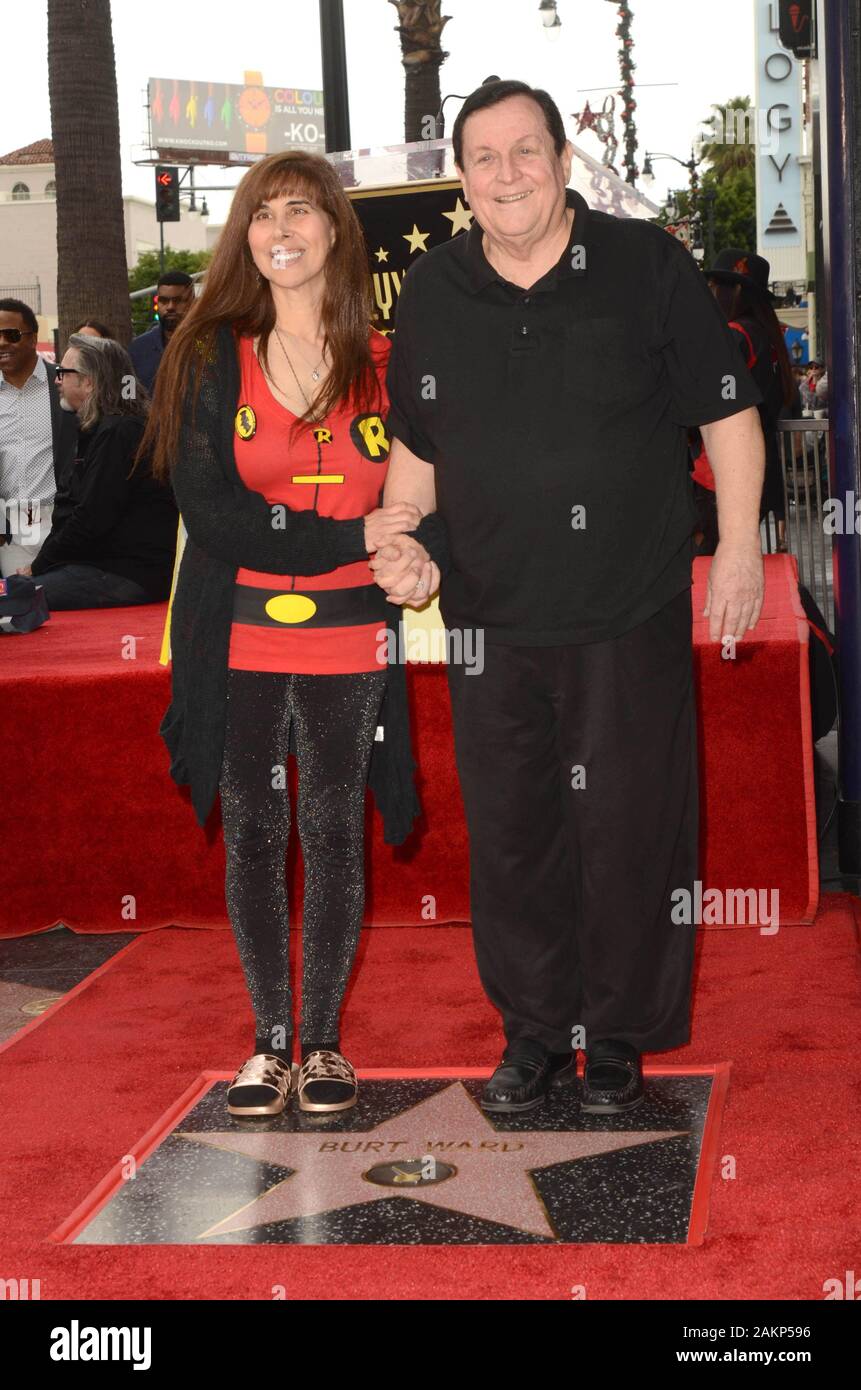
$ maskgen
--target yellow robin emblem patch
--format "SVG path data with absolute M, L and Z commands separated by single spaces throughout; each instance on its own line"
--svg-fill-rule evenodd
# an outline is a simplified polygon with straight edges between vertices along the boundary
M 235 430 L 238 436 L 244 440 L 251 439 L 256 432 L 256 414 L 250 405 L 244 404 L 237 409 L 235 417 Z

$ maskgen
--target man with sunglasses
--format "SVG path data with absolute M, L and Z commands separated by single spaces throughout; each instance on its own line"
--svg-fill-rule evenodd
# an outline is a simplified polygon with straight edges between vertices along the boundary
M 30 565 L 50 531 L 54 497 L 73 459 L 77 435 L 76 418 L 62 410 L 55 386 L 55 367 L 37 354 L 38 323 L 34 312 L 26 303 L 10 297 L 0 299 L 0 498 L 3 502 L 0 517 L 0 573 L 4 578 Z

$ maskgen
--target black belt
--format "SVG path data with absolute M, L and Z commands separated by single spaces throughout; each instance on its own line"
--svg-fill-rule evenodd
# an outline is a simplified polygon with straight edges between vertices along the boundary
M 333 590 L 302 591 L 261 588 L 237 583 L 234 590 L 233 619 L 238 623 L 276 628 L 333 628 L 389 621 L 396 607 L 388 602 L 385 592 L 376 583 Z

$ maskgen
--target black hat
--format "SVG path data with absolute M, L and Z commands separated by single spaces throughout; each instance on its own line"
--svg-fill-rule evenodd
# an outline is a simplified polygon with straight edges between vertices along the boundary
M 724 283 L 740 283 L 764 296 L 771 302 L 777 302 L 777 296 L 773 295 L 769 289 L 770 267 L 769 261 L 755 253 L 750 253 L 740 248 L 728 248 L 721 251 L 716 258 L 714 267 L 704 271 L 705 276 Z
M 0 633 L 27 633 L 42 625 L 50 616 L 43 585 L 26 576 L 16 574 L 0 579 Z

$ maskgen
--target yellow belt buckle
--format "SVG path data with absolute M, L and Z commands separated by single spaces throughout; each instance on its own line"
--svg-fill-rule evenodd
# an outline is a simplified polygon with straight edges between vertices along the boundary
M 306 595 L 294 593 L 287 593 L 273 596 L 265 604 L 265 611 L 269 617 L 279 623 L 290 625 L 306 622 L 317 610 L 317 604 L 311 598 Z

